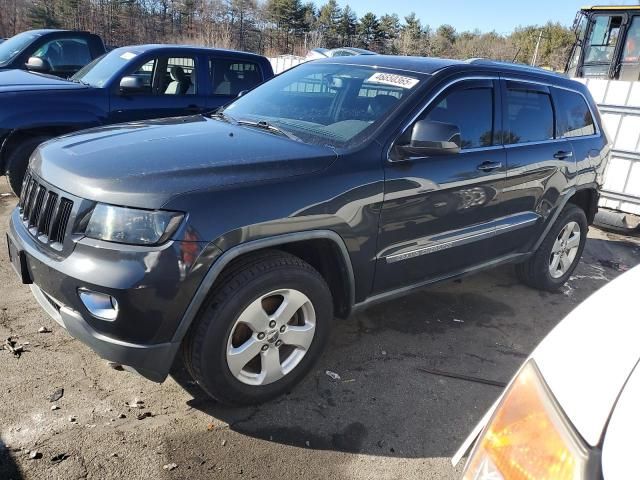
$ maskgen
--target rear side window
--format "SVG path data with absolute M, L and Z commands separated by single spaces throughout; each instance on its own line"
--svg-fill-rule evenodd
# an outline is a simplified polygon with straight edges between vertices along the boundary
M 256 63 L 226 59 L 210 59 L 210 68 L 213 85 L 213 91 L 215 95 L 236 96 L 241 92 L 247 90 L 251 90 L 262 82 L 262 76 L 259 67 Z
M 549 140 L 554 138 L 554 117 L 551 98 L 548 93 L 533 90 L 507 89 L 506 120 L 506 130 L 504 138 L 504 144 L 513 144 Z
M 595 129 L 594 120 L 585 99 L 579 93 L 558 89 L 556 92 L 556 97 L 558 101 L 557 110 L 559 136 L 563 138 L 591 135 L 595 134 Z
M 483 147 L 492 145 L 493 132 L 494 104 L 492 88 L 469 88 L 467 89 L 456 89 L 447 95 L 426 115 L 425 120 L 453 124 L 459 127 L 461 135 L 461 148 L 465 149 Z

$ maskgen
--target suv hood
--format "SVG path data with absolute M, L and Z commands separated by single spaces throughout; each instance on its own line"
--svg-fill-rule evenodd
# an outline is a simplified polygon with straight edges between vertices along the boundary
M 0 70 L 0 92 L 10 92 L 23 91 L 44 90 L 67 89 L 84 89 L 88 88 L 87 86 L 52 76 L 35 74 L 27 71 L 16 69 L 10 70 Z
M 34 173 L 49 183 L 76 196 L 99 202 L 143 208 L 160 208 L 175 196 L 197 190 L 217 188 L 239 183 L 267 181 L 274 179 L 307 174 L 326 168 L 337 156 L 331 147 L 304 144 L 274 134 L 249 127 L 243 127 L 200 116 L 190 116 L 155 120 L 101 127 L 57 138 L 41 145 L 32 158 L 30 166 Z

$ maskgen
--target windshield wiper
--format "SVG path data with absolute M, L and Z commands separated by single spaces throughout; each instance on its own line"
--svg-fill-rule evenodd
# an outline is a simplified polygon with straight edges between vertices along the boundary
M 219 108 L 209 115 L 211 116 L 209 117 L 219 119 L 228 123 L 237 124 L 237 122 L 234 118 L 227 114 L 226 114 Z
M 292 140 L 300 142 L 303 140 L 293 134 L 278 127 L 265 121 L 258 121 L 238 120 L 236 124 L 258 128 L 272 132 L 286 137 Z
M 67 80 L 74 82 L 74 83 L 78 83 L 86 86 L 90 86 L 90 84 L 89 83 L 85 81 L 80 79 L 70 78 Z

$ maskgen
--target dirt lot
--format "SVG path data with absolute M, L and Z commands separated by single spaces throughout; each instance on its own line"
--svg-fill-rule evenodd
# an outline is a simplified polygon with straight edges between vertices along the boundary
M 458 478 L 460 471 L 451 467 L 449 458 L 499 393 L 501 388 L 426 374 L 419 367 L 433 368 L 505 382 L 544 335 L 576 305 L 627 267 L 640 263 L 640 241 L 592 229 L 583 261 L 561 294 L 546 294 L 518 285 L 510 266 L 442 285 L 373 308 L 346 321 L 336 321 L 330 347 L 306 380 L 287 396 L 263 406 L 239 409 L 222 408 L 209 400 L 181 372 L 160 386 L 130 373 L 115 370 L 60 328 L 40 310 L 26 286 L 20 285 L 3 252 L 0 256 L 0 335 L 26 343 L 26 351 L 19 359 L 6 350 L 0 352 L 0 475 L 1 479 L 146 478 L 280 478 L 427 479 Z M 0 196 L 0 242 L 4 247 L 4 235 L 15 196 Z M 52 403 L 48 398 L 59 388 L 64 388 L 63 397 Z M 144 409 L 129 408 L 126 403 L 142 399 Z M 325 370 L 339 373 L 341 381 L 331 381 Z M 1 181 L 0 192 L 7 192 L 6 182 Z M 43 325 L 53 332 L 37 333 Z M 39 458 L 29 458 L 34 449 Z M 162 467 L 176 463 L 174 470 Z M 147 411 L 151 416 L 136 418 Z

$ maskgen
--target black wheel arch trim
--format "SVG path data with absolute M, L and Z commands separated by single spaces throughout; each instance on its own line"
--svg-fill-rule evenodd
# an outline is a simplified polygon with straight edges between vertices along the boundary
M 591 189 L 595 190 L 596 194 L 592 200 L 596 202 L 595 207 L 590 205 L 590 208 L 595 208 L 594 215 L 597 210 L 597 204 L 599 196 L 598 190 L 588 185 L 579 189 L 572 187 L 566 191 L 564 193 L 558 201 L 557 207 L 551 218 L 548 222 L 544 230 L 532 248 L 532 252 L 535 252 L 540 246 L 548 233 L 555 223 L 557 219 L 566 206 L 575 195 L 578 192 Z M 584 212 L 589 218 L 590 212 Z
M 255 251 L 301 241 L 322 239 L 329 240 L 336 244 L 340 252 L 343 264 L 346 270 L 348 294 L 348 300 L 350 308 L 355 304 L 355 280 L 352 263 L 346 246 L 342 237 L 332 230 L 312 230 L 308 231 L 290 233 L 249 241 L 235 246 L 226 251 L 212 264 L 197 290 L 185 312 L 173 337 L 171 343 L 179 346 L 184 338 L 216 280 L 227 265 L 233 260 L 245 254 Z

